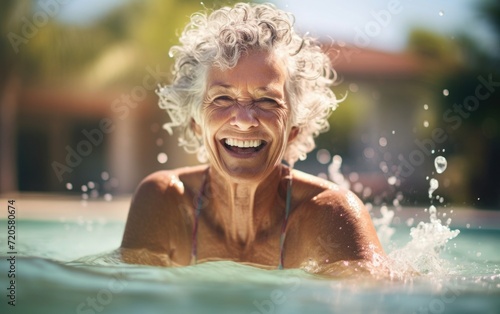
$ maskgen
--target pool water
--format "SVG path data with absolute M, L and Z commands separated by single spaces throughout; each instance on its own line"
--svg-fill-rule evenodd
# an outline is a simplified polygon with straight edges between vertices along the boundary
M 126 209 L 120 209 L 118 215 L 109 215 L 105 208 L 118 206 L 112 202 L 106 204 L 90 202 L 82 207 L 78 201 L 65 202 L 64 210 L 49 214 L 44 211 L 26 213 L 17 219 L 16 292 L 16 307 L 8 305 L 9 269 L 6 220 L 3 215 L 0 224 L 0 285 L 2 289 L 0 313 L 250 313 L 496 313 L 500 313 L 500 254 L 498 242 L 500 235 L 498 224 L 500 214 L 479 212 L 468 209 L 458 210 L 449 230 L 459 229 L 461 233 L 434 252 L 428 247 L 411 246 L 410 227 L 405 223 L 408 217 L 419 217 L 415 222 L 428 220 L 429 214 L 422 209 L 401 209 L 390 227 L 394 233 L 383 242 L 386 250 L 400 259 L 413 262 L 419 259 L 422 275 L 391 280 L 362 277 L 327 279 L 299 270 L 265 270 L 231 262 L 211 262 L 188 267 L 172 268 L 117 264 L 93 265 L 82 262 L 79 258 L 113 250 L 119 246 L 125 223 Z M 61 206 L 59 201 L 32 202 L 30 206 L 57 208 Z M 482 216 L 482 220 L 472 220 L 472 217 Z

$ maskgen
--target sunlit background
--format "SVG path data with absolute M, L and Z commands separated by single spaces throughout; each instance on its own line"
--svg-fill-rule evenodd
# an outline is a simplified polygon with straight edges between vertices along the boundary
M 320 0 L 297 1 L 273 1 L 279 8 L 295 13 L 297 29 L 302 33 L 308 32 L 323 42 L 333 62 L 339 79 L 334 91 L 339 98 L 347 97 L 332 115 L 330 131 L 317 138 L 317 148 L 303 161 L 296 164 L 296 168 L 322 176 L 344 182 L 367 202 L 392 205 L 395 198 L 402 206 L 428 204 L 429 179 L 436 178 L 440 184 L 434 195 L 437 204 L 493 209 L 500 209 L 500 126 L 500 67 L 499 60 L 500 2 L 493 0 L 414 1 L 404 0 L 324 1 Z M 17 1 L 11 0 L 0 3 L 1 36 L 0 41 L 0 193 L 21 192 L 25 193 L 38 192 L 73 195 L 91 200 L 131 194 L 142 178 L 153 171 L 197 164 L 196 158 L 178 147 L 177 137 L 169 135 L 162 127 L 168 116 L 158 108 L 155 90 L 159 84 L 168 84 L 171 64 L 168 51 L 193 12 L 232 3 L 228 1 L 203 1 L 65 0 Z M 447 170 L 440 174 L 433 168 L 436 156 L 446 157 Z

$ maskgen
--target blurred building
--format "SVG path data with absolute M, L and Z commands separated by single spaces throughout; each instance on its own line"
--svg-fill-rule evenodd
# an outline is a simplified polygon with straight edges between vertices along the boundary
M 151 73 L 145 70 L 142 85 L 108 89 L 89 87 L 88 83 L 83 84 L 81 89 L 68 89 L 40 86 L 28 87 L 14 86 L 6 92 L 11 95 L 7 103 L 14 123 L 2 124 L 2 131 L 13 136 L 14 140 L 7 149 L 9 153 L 2 153 L 2 168 L 12 172 L 2 171 L 2 192 L 10 190 L 56 192 L 67 191 L 66 183 L 70 183 L 77 192 L 81 185 L 102 181 L 101 174 L 105 172 L 115 179 L 114 186 L 106 187 L 116 193 L 130 193 L 145 175 L 159 169 L 177 167 L 196 163 L 195 157 L 187 154 L 177 146 L 177 139 L 168 135 L 160 126 L 168 117 L 157 105 L 157 98 L 154 92 L 157 83 Z M 414 134 L 408 133 L 407 125 L 414 125 L 415 119 L 430 93 L 425 93 L 427 86 L 422 83 L 419 62 L 414 56 L 402 53 L 397 54 L 345 46 L 335 46 L 328 49 L 340 83 L 335 89 L 340 98 L 344 88 L 349 94 L 345 102 L 332 117 L 332 127 L 342 118 L 342 110 L 351 112 L 357 116 L 350 133 L 340 135 L 345 141 L 344 148 L 349 167 L 365 175 L 365 184 L 372 185 L 374 193 L 387 187 L 387 178 L 380 172 L 379 163 L 384 158 L 397 158 L 396 153 L 379 145 L 380 138 L 385 136 L 387 141 L 396 141 L 398 149 L 410 148 Z M 96 69 L 97 73 L 105 73 L 110 76 L 109 69 Z M 329 137 L 327 133 L 321 140 L 328 144 Z M 393 130 L 398 131 L 397 136 L 391 136 Z

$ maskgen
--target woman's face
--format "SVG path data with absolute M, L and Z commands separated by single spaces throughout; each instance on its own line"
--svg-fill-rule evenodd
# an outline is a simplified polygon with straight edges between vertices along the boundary
M 296 130 L 291 131 L 290 124 L 290 109 L 286 101 L 285 90 L 286 71 L 283 62 L 272 53 L 260 51 L 251 51 L 246 55 L 242 56 L 234 68 L 224 70 L 214 67 L 209 70 L 205 96 L 202 112 L 202 123 L 201 130 L 211 165 L 227 175 L 240 180 L 255 180 L 264 179 L 281 161 L 288 143 L 296 135 Z

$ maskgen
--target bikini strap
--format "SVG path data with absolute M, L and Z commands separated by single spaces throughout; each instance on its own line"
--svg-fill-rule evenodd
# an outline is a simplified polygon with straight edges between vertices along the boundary
M 284 253 L 284 243 L 286 236 L 286 229 L 289 215 L 291 206 L 292 176 L 292 172 L 290 168 L 288 168 L 289 170 L 287 186 L 286 202 L 285 207 L 285 216 L 282 225 L 282 227 L 280 239 L 280 258 L 279 262 L 278 269 L 283 269 Z
M 198 194 L 197 198 L 197 202 L 195 210 L 195 218 L 193 226 L 192 235 L 192 242 L 191 263 L 192 265 L 196 264 L 197 260 L 197 234 L 199 218 L 203 205 L 205 189 L 206 189 L 208 173 L 208 167 L 203 176 L 202 182 L 203 182 Z M 285 210 L 285 216 L 282 225 L 281 233 L 280 238 L 280 258 L 278 268 L 283 270 L 284 250 L 283 252 L 284 243 L 286 235 L 286 229 L 291 206 L 292 176 L 291 170 L 290 168 L 288 177 Z

